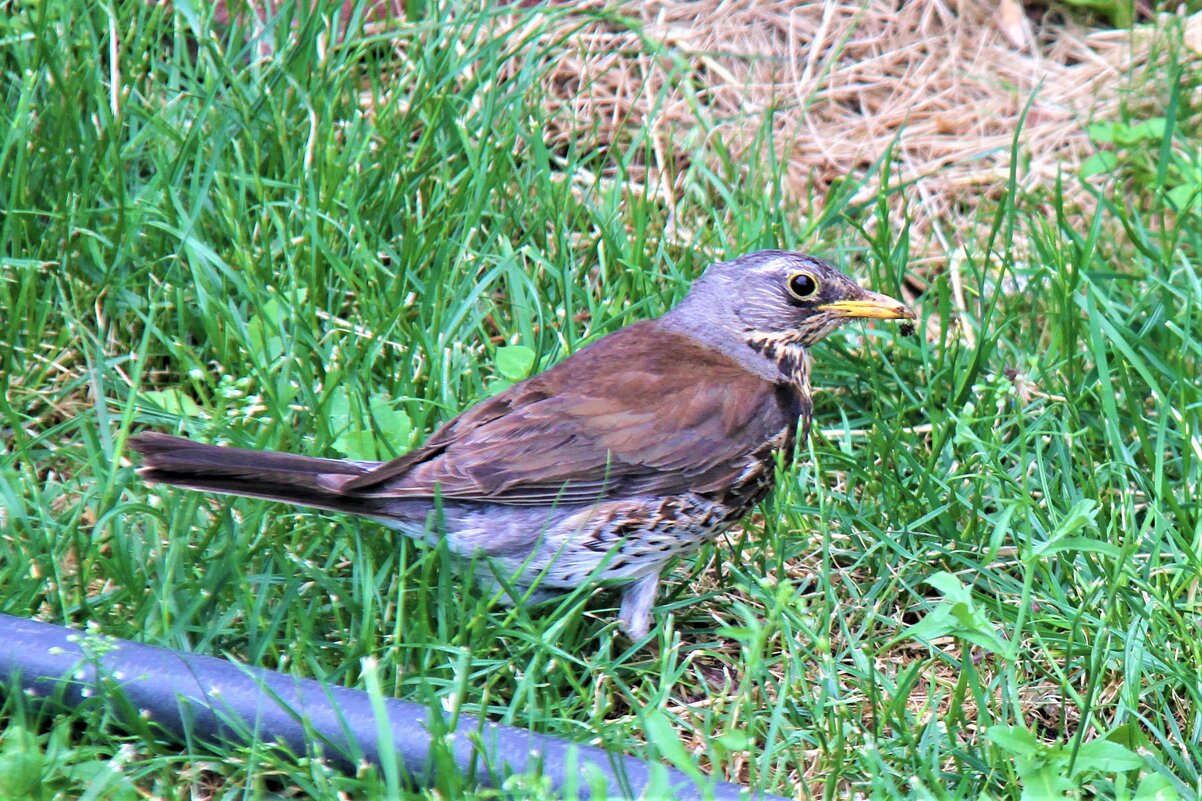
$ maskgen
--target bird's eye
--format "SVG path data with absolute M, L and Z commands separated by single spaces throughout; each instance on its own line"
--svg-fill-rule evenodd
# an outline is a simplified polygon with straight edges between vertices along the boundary
M 790 294 L 795 298 L 800 300 L 812 297 L 818 290 L 818 282 L 810 273 L 800 272 L 791 275 L 788 280 L 787 284 L 787 288 Z

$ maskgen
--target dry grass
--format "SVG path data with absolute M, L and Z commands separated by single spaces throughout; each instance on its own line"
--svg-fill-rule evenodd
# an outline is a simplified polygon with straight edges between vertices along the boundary
M 798 198 L 822 196 L 832 181 L 862 174 L 893 147 L 894 181 L 914 181 L 904 194 L 916 239 L 945 254 L 956 247 L 981 197 L 998 195 L 1009 177 L 1012 138 L 1029 103 L 1020 141 L 1025 158 L 1018 171 L 1019 184 L 1028 189 L 1051 182 L 1092 152 L 1084 128 L 1093 116 L 1113 117 L 1120 102 L 1124 75 L 1154 59 L 1152 25 L 1134 31 L 1094 31 L 1048 16 L 1038 26 L 1011 0 L 999 4 L 927 0 L 905 3 L 835 1 L 802 6 L 784 1 L 747 3 L 673 1 L 623 5 L 639 22 L 596 21 L 579 28 L 582 16 L 601 13 L 605 3 L 589 3 L 559 18 L 558 30 L 580 28 L 566 38 L 547 80 L 555 128 L 547 134 L 561 142 L 613 141 L 645 128 L 654 138 L 654 162 L 645 165 L 644 185 L 656 187 L 670 203 L 679 189 L 673 179 L 702 142 L 721 141 L 735 159 L 751 158 L 763 122 L 769 118 L 776 154 L 788 164 L 788 179 Z M 1202 15 L 1189 20 L 1188 42 L 1202 43 Z M 663 44 L 666 55 L 650 55 L 641 37 Z M 873 179 L 860 192 L 865 199 L 877 192 Z M 540 23 L 523 14 L 522 25 Z
M 775 156 L 787 165 L 788 183 L 795 197 L 808 200 L 814 214 L 833 181 L 867 176 L 857 199 L 874 198 L 881 177 L 871 167 L 892 154 L 890 183 L 910 185 L 895 202 L 893 224 L 909 218 L 917 255 L 940 263 L 978 232 L 974 219 L 981 200 L 998 197 L 1009 179 L 1013 138 L 1021 123 L 1018 186 L 1028 191 L 1051 185 L 1059 174 L 1070 174 L 1094 150 L 1084 130 L 1091 119 L 1116 119 L 1130 76 L 1162 62 L 1155 34 L 1173 15 L 1163 15 L 1130 31 L 1088 28 L 1080 20 L 1038 9 L 1039 21 L 1015 0 L 916 0 L 912 2 L 836 0 L 804 5 L 778 0 L 734 3 L 723 0 L 674 0 L 616 4 L 595 0 L 577 4 L 514 3 L 522 12 L 498 17 L 493 28 L 476 29 L 484 37 L 525 28 L 529 52 L 544 52 L 549 141 L 584 149 L 630 139 L 637 131 L 651 135 L 653 158 L 626 177 L 634 191 L 652 192 L 675 208 L 683 167 L 699 154 L 714 159 L 723 151 L 738 164 L 758 159 L 767 121 Z M 371 0 L 364 6 L 368 32 L 380 33 L 406 26 L 398 0 Z M 1184 23 L 1185 55 L 1202 62 L 1202 14 L 1195 14 Z M 249 3 L 256 19 L 284 2 Z M 339 23 L 348 25 L 355 2 L 344 0 Z M 224 25 L 230 15 L 222 1 L 214 17 Z M 511 75 L 526 66 L 519 58 L 507 69 Z M 689 241 L 692 232 L 677 226 L 673 233 Z M 1087 192 L 1074 199 L 1089 206 Z

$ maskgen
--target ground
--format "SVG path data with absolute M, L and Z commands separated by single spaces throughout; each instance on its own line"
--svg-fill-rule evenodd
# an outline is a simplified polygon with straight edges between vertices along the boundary
M 363 659 L 375 658 L 386 693 L 660 760 L 686 751 L 710 773 L 793 797 L 1197 799 L 1202 775 L 1200 615 L 1202 418 L 1199 16 L 1141 13 L 1130 31 L 1076 9 L 928 4 L 805 7 L 660 4 L 614 9 L 412 5 L 409 19 L 332 29 L 328 17 L 289 9 L 275 26 L 220 27 L 204 7 L 67 1 L 13 6 L 0 16 L 0 385 L 0 611 L 363 687 Z M 755 517 L 670 573 L 649 643 L 631 644 L 614 628 L 615 597 L 587 588 L 533 609 L 509 609 L 450 569 L 446 553 L 419 547 L 374 524 L 242 499 L 232 502 L 140 484 L 124 441 L 144 427 L 236 444 L 369 459 L 404 452 L 455 411 L 617 327 L 664 311 L 710 261 L 764 246 L 816 251 L 878 291 L 905 296 L 921 314 L 917 337 L 886 326 L 850 326 L 815 349 L 816 433 Z M 139 740 L 96 709 L 54 719 L 7 692 L 0 703 L 0 796 L 114 798 L 465 797 L 454 776 L 423 796 L 368 769 L 352 778 L 266 750 Z M 499 793 L 516 799 L 538 795 L 537 782 Z

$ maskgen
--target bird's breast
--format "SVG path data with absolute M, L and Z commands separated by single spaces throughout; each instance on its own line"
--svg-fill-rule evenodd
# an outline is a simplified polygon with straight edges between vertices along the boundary
M 778 454 L 782 458 L 784 467 L 791 463 L 796 430 L 795 417 L 775 435 L 744 457 L 742 468 L 730 484 L 720 495 L 720 502 L 731 510 L 730 515 L 736 520 L 769 495 L 774 485 Z

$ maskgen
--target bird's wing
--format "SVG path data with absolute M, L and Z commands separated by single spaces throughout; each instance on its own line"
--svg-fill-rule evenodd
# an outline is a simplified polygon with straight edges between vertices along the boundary
M 797 412 L 795 392 L 750 373 L 730 358 L 650 322 L 628 327 L 581 351 L 559 365 L 473 407 L 441 428 L 423 447 L 367 473 L 352 477 L 331 477 L 340 492 L 365 496 L 401 498 L 432 497 L 519 505 L 592 502 L 617 495 L 715 492 L 735 481 L 747 467 L 747 457 L 794 426 Z

